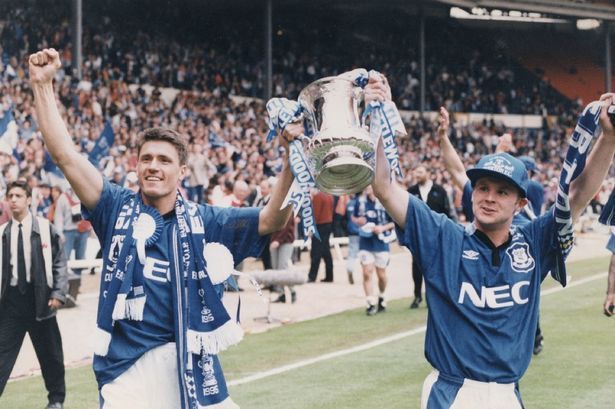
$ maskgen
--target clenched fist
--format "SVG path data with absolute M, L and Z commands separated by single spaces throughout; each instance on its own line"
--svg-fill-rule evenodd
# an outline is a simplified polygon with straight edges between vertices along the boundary
M 29 74 L 31 83 L 38 84 L 51 83 L 57 71 L 61 66 L 59 53 L 54 48 L 49 48 L 30 55 L 29 60 Z

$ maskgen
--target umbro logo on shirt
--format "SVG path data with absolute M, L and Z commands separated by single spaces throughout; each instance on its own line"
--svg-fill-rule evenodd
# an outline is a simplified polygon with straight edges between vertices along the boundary
M 464 250 L 463 253 L 462 257 L 469 260 L 478 260 L 479 258 L 479 253 L 473 250 Z

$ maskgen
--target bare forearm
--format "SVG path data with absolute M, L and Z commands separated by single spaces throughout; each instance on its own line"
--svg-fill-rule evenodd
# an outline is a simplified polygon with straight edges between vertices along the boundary
M 259 220 L 259 235 L 265 235 L 279 230 L 284 227 L 292 213 L 292 206 L 288 206 L 284 209 L 280 210 L 286 196 L 293 182 L 293 175 L 287 162 L 286 162 L 281 173 L 278 175 L 277 180 L 272 190 L 271 197 L 267 204 L 260 213 Z
M 74 152 L 73 143 L 65 124 L 60 114 L 56 103 L 53 85 L 49 83 L 47 84 L 32 84 L 32 88 L 38 124 L 45 140 L 46 147 L 56 164 L 61 167 L 70 160 L 70 156 Z
M 454 183 L 462 190 L 468 180 L 463 163 L 457 152 L 455 150 L 451 142 L 446 134 L 440 136 L 440 145 L 442 158 L 447 171 L 450 173 Z
M 73 142 L 57 107 L 52 83 L 34 83 L 32 87 L 37 118 L 45 143 L 46 147 L 54 161 L 60 168 L 68 180 L 77 195 L 87 208 L 94 208 L 99 199 L 102 189 L 102 177 L 96 168 L 74 148 Z
M 372 183 L 373 191 L 385 208 L 387 212 L 398 225 L 404 227 L 406 219 L 407 208 L 409 200 L 409 193 L 393 180 L 391 176 L 390 166 L 384 153 L 384 147 L 380 139 L 377 149 L 376 169 L 374 179 Z

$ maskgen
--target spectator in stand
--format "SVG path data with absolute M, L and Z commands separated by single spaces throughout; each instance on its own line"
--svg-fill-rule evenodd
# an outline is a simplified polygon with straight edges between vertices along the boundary
M 308 277 L 308 282 L 315 282 L 317 278 L 322 258 L 325 264 L 325 277 L 320 282 L 333 282 L 334 277 L 333 270 L 333 263 L 329 240 L 332 232 L 333 214 L 333 196 L 320 191 L 315 191 L 312 195 L 312 204 L 314 212 L 314 217 L 320 240 L 315 237 L 311 237 L 311 246 L 310 255 L 311 259 Z
M 37 196 L 35 201 L 33 198 L 33 209 L 35 214 L 44 218 L 48 218 L 49 210 L 52 202 L 51 193 L 51 185 L 43 183 L 38 186 L 37 191 Z
M 12 215 L 8 201 L 3 197 L 1 198 L 0 199 L 0 224 L 4 224 L 5 223 L 11 219 Z
M 248 207 L 247 199 L 250 193 L 250 189 L 246 182 L 242 180 L 238 180 L 233 184 L 233 188 L 232 192 L 233 192 L 230 198 L 230 207 Z
M 209 183 L 209 179 L 215 172 L 215 167 L 203 152 L 203 146 L 199 144 L 193 143 L 189 154 L 188 157 L 188 166 L 190 173 L 188 179 L 188 193 L 190 200 L 200 203 L 204 202 L 204 193 L 208 187 Z
M 62 188 L 59 186 L 52 186 L 51 191 L 50 198 L 51 196 L 51 204 L 49 208 L 48 215 L 48 217 L 49 221 L 53 223 L 55 218 L 55 210 L 59 199 L 63 192 L 62 193 Z

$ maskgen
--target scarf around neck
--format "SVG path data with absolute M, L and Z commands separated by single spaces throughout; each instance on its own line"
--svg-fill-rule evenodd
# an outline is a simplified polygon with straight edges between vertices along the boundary
M 177 229 L 173 229 L 173 244 L 169 258 L 171 274 L 175 274 L 174 284 L 176 292 L 174 312 L 177 323 L 175 337 L 178 350 L 179 367 L 183 373 L 184 387 L 190 402 L 190 407 L 209 407 L 232 408 L 237 407 L 228 396 L 224 378 L 215 354 L 242 340 L 243 332 L 238 323 L 230 317 L 213 285 L 223 282 L 232 271 L 232 263 L 225 275 L 216 272 L 213 277 L 208 274 L 205 256 L 205 227 L 197 205 L 184 200 L 178 191 L 175 206 Z M 135 194 L 125 206 L 127 217 L 116 221 L 113 234 L 124 236 L 113 269 L 111 281 L 101 284 L 97 323 L 99 338 L 95 350 L 96 355 L 106 356 L 112 337 L 114 322 L 121 320 L 143 321 L 147 299 L 144 289 L 143 265 L 146 259 L 146 249 L 158 240 L 164 228 L 164 221 L 157 210 L 144 204 L 140 194 Z M 202 362 L 198 366 L 200 370 L 194 370 L 194 362 Z M 205 377 L 209 386 L 205 387 Z

